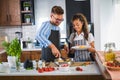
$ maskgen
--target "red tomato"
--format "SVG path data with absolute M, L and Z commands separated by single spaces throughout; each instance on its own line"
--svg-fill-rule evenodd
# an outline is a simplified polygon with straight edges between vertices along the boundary
M 76 71 L 83 71 L 83 69 L 79 67 L 76 67 Z
M 38 68 L 38 72 L 41 73 L 45 71 L 41 68 Z
M 49 71 L 53 71 L 53 70 L 50 66 Z
M 49 68 L 45 68 L 45 71 L 48 72 L 49 70 Z

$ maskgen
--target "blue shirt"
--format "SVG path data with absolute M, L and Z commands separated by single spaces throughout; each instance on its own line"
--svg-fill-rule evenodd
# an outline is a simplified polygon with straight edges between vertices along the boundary
M 51 33 L 51 30 L 55 30 L 59 31 L 61 29 L 59 27 L 51 24 L 50 21 L 45 21 L 47 22 L 43 22 L 40 28 L 37 32 L 35 39 L 39 42 L 41 47 L 44 47 L 42 46 L 47 47 L 52 43 L 49 39 L 48 41 L 48 39 Z

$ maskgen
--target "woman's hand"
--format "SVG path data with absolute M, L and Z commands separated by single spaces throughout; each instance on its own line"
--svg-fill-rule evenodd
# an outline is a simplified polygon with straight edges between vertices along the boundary
M 94 42 L 90 42 L 92 43 L 89 43 L 91 47 L 89 48 L 88 49 L 89 52 L 95 53 L 96 51 L 94 46 Z

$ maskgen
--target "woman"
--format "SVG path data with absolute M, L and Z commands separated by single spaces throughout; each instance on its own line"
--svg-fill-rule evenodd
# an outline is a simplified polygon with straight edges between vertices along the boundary
M 74 53 L 74 60 L 75 62 L 84 61 L 91 61 L 92 60 L 90 54 L 91 53 L 95 53 L 94 42 L 94 38 L 92 34 L 88 32 L 88 24 L 86 18 L 83 14 L 79 13 L 78 13 L 74 15 L 72 19 L 73 28 L 75 32 L 71 34 L 69 39 L 70 45 L 72 48 L 72 46 L 81 45 L 85 45 L 89 46 L 89 48 L 85 50 L 76 50 L 71 48 L 71 49 L 70 52 L 70 53 Z

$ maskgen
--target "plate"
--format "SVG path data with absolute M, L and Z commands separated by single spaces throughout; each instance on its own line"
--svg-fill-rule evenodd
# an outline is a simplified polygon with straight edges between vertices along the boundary
M 110 70 L 117 71 L 119 71 L 120 70 L 120 66 L 108 66 L 107 63 L 109 62 L 104 62 L 103 65 Z
M 83 45 L 78 45 L 80 46 L 75 46 L 71 47 L 72 49 L 79 50 L 85 50 L 89 48 L 91 46 Z

